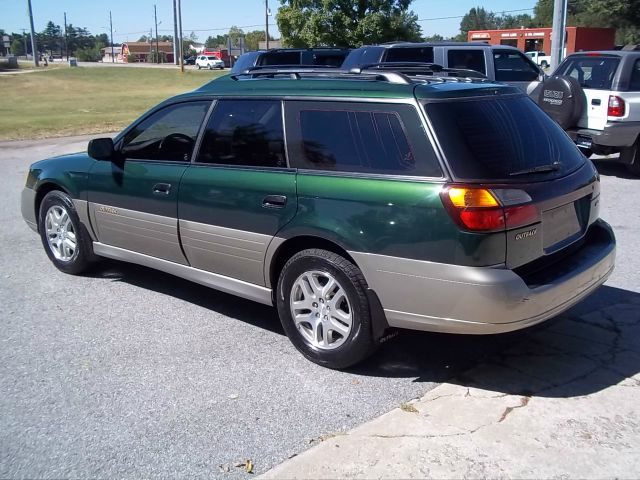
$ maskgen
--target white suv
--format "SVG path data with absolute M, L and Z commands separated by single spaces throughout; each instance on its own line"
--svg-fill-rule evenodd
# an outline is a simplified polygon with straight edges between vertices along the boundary
M 222 70 L 224 67 L 224 62 L 217 57 L 212 55 L 201 55 L 196 58 L 195 64 L 198 69 L 205 68 L 212 69 L 217 68 Z
M 577 53 L 567 57 L 548 80 L 544 82 L 538 101 L 539 105 L 563 127 L 583 152 L 588 156 L 592 153 L 606 155 L 620 153 L 619 161 L 627 165 L 632 174 L 640 175 L 640 51 L 598 51 Z

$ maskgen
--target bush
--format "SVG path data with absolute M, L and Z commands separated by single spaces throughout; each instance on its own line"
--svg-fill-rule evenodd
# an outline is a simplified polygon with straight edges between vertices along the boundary
M 135 63 L 138 61 L 138 57 L 134 54 L 128 54 L 127 57 L 127 63 Z
M 102 58 L 102 54 L 101 49 L 97 46 L 92 47 L 87 47 L 76 50 L 75 55 L 79 61 L 83 61 L 94 62 L 100 61 Z

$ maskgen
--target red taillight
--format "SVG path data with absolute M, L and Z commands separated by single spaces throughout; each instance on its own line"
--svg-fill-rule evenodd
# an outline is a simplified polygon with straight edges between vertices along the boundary
M 440 192 L 443 203 L 454 221 L 461 227 L 467 230 L 488 232 L 505 230 L 527 225 L 537 222 L 540 218 L 539 211 L 535 206 L 530 204 L 520 205 L 504 205 L 505 200 L 508 204 L 509 199 L 531 199 L 526 193 L 520 190 L 497 190 L 493 191 L 483 188 L 460 186 L 447 186 Z
M 625 102 L 621 97 L 610 94 L 608 104 L 608 110 L 607 115 L 611 117 L 620 117 L 624 116 L 625 112 Z

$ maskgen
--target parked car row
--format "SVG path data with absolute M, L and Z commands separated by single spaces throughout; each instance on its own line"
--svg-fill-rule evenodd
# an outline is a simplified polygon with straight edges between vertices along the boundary
M 452 333 L 489 334 L 511 331 L 538 324 L 564 311 L 602 285 L 614 269 L 615 237 L 610 227 L 599 218 L 600 180 L 593 163 L 583 156 L 559 125 L 527 97 L 547 79 L 529 59 L 515 49 L 482 45 L 391 45 L 359 48 L 348 53 L 348 67 L 255 65 L 216 79 L 194 91 L 171 98 L 152 109 L 115 137 L 91 140 L 87 152 L 43 160 L 31 165 L 22 195 L 22 216 L 40 236 L 46 254 L 59 271 L 82 274 L 101 256 L 141 264 L 277 308 L 284 330 L 295 347 L 309 360 L 330 368 L 346 368 L 365 359 L 398 328 Z

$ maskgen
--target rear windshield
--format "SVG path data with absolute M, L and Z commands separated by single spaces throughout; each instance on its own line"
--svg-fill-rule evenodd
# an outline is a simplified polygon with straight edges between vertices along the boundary
M 567 75 L 576 78 L 583 88 L 598 89 L 603 89 L 607 90 L 611 89 L 613 78 L 619 63 L 619 58 L 610 56 L 577 56 L 567 58 L 554 74 L 557 75 Z
M 528 97 L 519 95 L 500 98 L 488 97 L 477 99 L 427 103 L 425 108 L 454 176 L 461 180 L 535 181 L 561 177 L 583 165 L 584 158 L 562 129 Z M 547 171 L 525 173 L 537 167 Z

